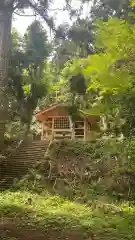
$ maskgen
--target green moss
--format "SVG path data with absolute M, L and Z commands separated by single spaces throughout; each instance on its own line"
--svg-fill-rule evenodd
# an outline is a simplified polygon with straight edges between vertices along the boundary
M 31 226 L 35 226 L 39 228 L 44 229 L 52 227 L 62 231 L 72 229 L 81 231 L 85 233 L 89 233 L 92 232 L 101 239 L 107 240 L 109 239 L 113 240 L 118 239 L 135 239 L 135 205 L 131 206 L 127 203 L 117 205 L 115 204 L 107 204 L 100 201 L 92 203 L 90 207 L 83 204 L 80 204 L 66 200 L 61 197 L 57 196 L 58 195 L 53 196 L 49 194 L 45 195 L 40 195 L 31 193 L 26 191 L 24 192 L 20 192 L 5 192 L 0 194 L 0 217 L 7 217 L 10 219 L 20 219 L 19 224 L 21 226 L 27 225 Z M 32 199 L 32 203 L 28 205 L 28 200 L 30 198 Z

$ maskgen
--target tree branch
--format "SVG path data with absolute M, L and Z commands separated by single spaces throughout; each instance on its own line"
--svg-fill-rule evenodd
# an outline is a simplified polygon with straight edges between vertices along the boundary
M 63 8 L 63 9 L 58 8 L 54 9 L 52 9 L 48 8 L 49 11 L 63 11 L 67 10 Z
M 31 15 L 24 14 L 20 14 L 16 12 L 14 12 L 16 15 L 24 17 L 34 17 L 38 15 L 36 13 Z
M 17 9 L 18 8 L 20 4 L 18 3 L 13 7 L 13 11 Z
M 47 23 L 48 25 L 51 29 L 55 30 L 53 23 L 51 19 L 52 18 L 49 18 L 47 11 L 49 9 L 47 9 L 40 5 L 38 7 L 38 4 L 34 4 L 29 0 L 28 0 L 29 6 L 35 10 Z

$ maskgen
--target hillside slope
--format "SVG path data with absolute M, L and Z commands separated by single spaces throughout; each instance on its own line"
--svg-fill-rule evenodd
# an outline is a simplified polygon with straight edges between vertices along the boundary
M 135 239 L 135 204 L 134 206 L 135 195 L 134 191 L 135 187 L 135 149 L 134 142 L 130 144 L 130 149 L 126 142 L 117 142 L 115 139 L 110 141 L 101 141 L 91 142 L 87 144 L 83 144 L 72 142 L 54 142 L 50 147 L 48 154 L 45 158 L 40 160 L 27 171 L 26 175 L 22 179 L 22 174 L 20 173 L 19 181 L 8 189 L 0 193 L 0 237 L 4 240 L 12 239 L 21 240 L 53 240 L 57 239 L 82 240 L 130 240 Z M 10 162 L 6 164 L 8 171 L 4 173 L 5 176 L 12 172 L 12 168 L 9 168 Z
M 0 234 L 3 238 L 2 239 L 36 240 L 47 239 L 47 240 L 52 239 L 52 240 L 57 239 L 77 239 L 81 240 L 86 239 L 98 240 L 99 239 L 108 240 L 112 240 L 121 239 L 119 240 L 135 239 L 135 207 L 127 204 L 109 204 L 101 202 L 93 202 L 92 206 L 87 206 L 83 204 L 80 204 L 66 200 L 61 197 L 57 196 L 53 196 L 49 194 L 39 195 L 32 193 L 24 191 L 25 192 L 20 192 L 6 192 L 0 194 L 0 216 L 2 221 L 0 221 Z M 30 204 L 30 198 L 32 201 Z

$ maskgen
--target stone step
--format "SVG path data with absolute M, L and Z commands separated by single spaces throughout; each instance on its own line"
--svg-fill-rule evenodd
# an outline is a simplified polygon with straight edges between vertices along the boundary
M 27 152 L 22 152 L 24 151 L 20 152 L 17 152 L 19 153 L 14 156 L 11 157 L 13 158 L 17 158 L 18 156 L 22 156 L 22 155 L 26 157 L 29 156 L 33 156 L 33 157 L 37 156 L 41 157 L 39 156 L 44 156 L 46 152 L 46 151 L 41 152 L 39 153 L 40 152 L 37 153 L 32 151 L 31 153 L 31 151 Z
M 48 148 L 42 148 L 38 149 L 34 148 L 24 148 L 26 149 L 22 148 L 19 150 L 19 148 L 16 152 L 16 153 L 20 152 L 24 151 L 22 152 L 32 151 L 37 152 L 44 151 Z
M 47 150 L 47 148 L 42 148 L 38 149 L 32 148 L 25 149 L 21 148 L 21 149 L 16 151 L 16 153 L 21 152 L 28 152 L 30 151 L 35 152 L 42 152 Z
M 17 153 L 21 151 L 27 152 L 28 151 L 33 151 L 37 152 L 42 151 L 44 151 L 48 148 L 42 148 L 38 149 L 34 148 L 21 148 L 17 150 L 16 153 Z
M 31 151 L 32 150 L 36 152 L 41 151 L 43 151 L 47 149 L 47 147 L 45 148 L 46 147 L 42 148 L 41 147 L 39 148 L 34 147 L 36 148 L 32 147 L 33 148 L 28 147 L 30 148 L 24 148 L 22 147 L 16 151 L 16 154 L 19 150 L 19 152 L 22 151 Z
M 5 172 L 1 175 L 3 175 L 2 179 L 0 179 L 0 188 L 9 187 L 10 187 L 13 183 L 14 178 L 19 177 L 20 179 L 23 175 L 27 173 L 29 168 L 33 166 L 36 162 L 42 159 L 44 159 L 45 154 L 49 144 L 49 142 L 45 141 L 31 141 L 33 142 L 24 143 L 19 146 L 17 150 L 13 151 L 8 161 L 6 161 L 3 163 L 6 167 L 9 163 L 9 161 L 10 159 L 11 165 L 11 172 L 8 168 L 7 171 L 7 176 Z M 12 167 L 13 165 L 14 167 L 14 168 Z
M 48 142 L 38 141 L 40 142 L 33 142 L 27 143 L 28 142 L 23 142 L 19 145 L 46 145 L 50 143 Z
M 34 160 L 36 158 L 44 158 L 45 153 L 44 155 L 39 155 L 41 156 L 37 155 L 39 156 L 34 155 L 33 157 L 33 154 L 28 154 L 30 155 L 22 155 L 24 156 L 20 155 L 15 156 L 17 157 L 11 158 L 9 158 L 13 160 L 12 161 L 14 160 L 15 161 L 18 159 L 22 160 L 21 159 L 24 161 L 28 161 L 28 159 L 32 158 Z
M 41 145 L 39 146 L 44 146 L 49 144 L 49 142 L 46 142 L 41 141 L 37 142 L 25 143 L 25 142 L 20 145 L 23 146 L 31 146 L 32 145 L 37 146 Z
M 34 149 L 47 148 L 49 146 L 47 145 L 42 145 L 44 146 L 40 145 L 35 145 L 37 146 L 33 145 L 29 146 L 24 145 L 26 146 L 21 145 L 17 150 L 22 148 L 25 149 L 34 148 L 32 149 L 36 148 Z
M 20 148 L 45 148 L 49 145 L 36 145 L 32 144 L 34 145 L 23 145 L 25 146 L 21 145 Z M 19 148 L 18 147 L 18 149 L 19 149 Z
M 16 151 L 12 154 L 12 156 L 17 155 L 20 153 L 21 154 L 26 154 L 30 152 L 34 154 L 40 154 L 38 153 L 42 154 L 46 152 L 47 148 L 48 147 L 44 148 L 46 147 L 42 148 L 33 148 L 35 147 L 29 148 L 24 148 L 22 147 Z

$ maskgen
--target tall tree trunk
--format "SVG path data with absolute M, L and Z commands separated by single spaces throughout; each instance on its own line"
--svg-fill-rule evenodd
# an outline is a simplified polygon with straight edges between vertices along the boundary
M 26 129 L 24 135 L 24 139 L 25 141 L 28 137 L 28 135 L 30 132 L 31 123 L 28 123 L 26 127 Z
M 0 152 L 3 148 L 4 142 L 5 129 L 6 123 L 8 119 L 8 103 L 6 91 L 8 79 L 8 56 L 10 43 L 11 35 L 11 28 L 12 16 L 12 12 L 6 9 L 5 10 L 1 9 L 0 10 Z

